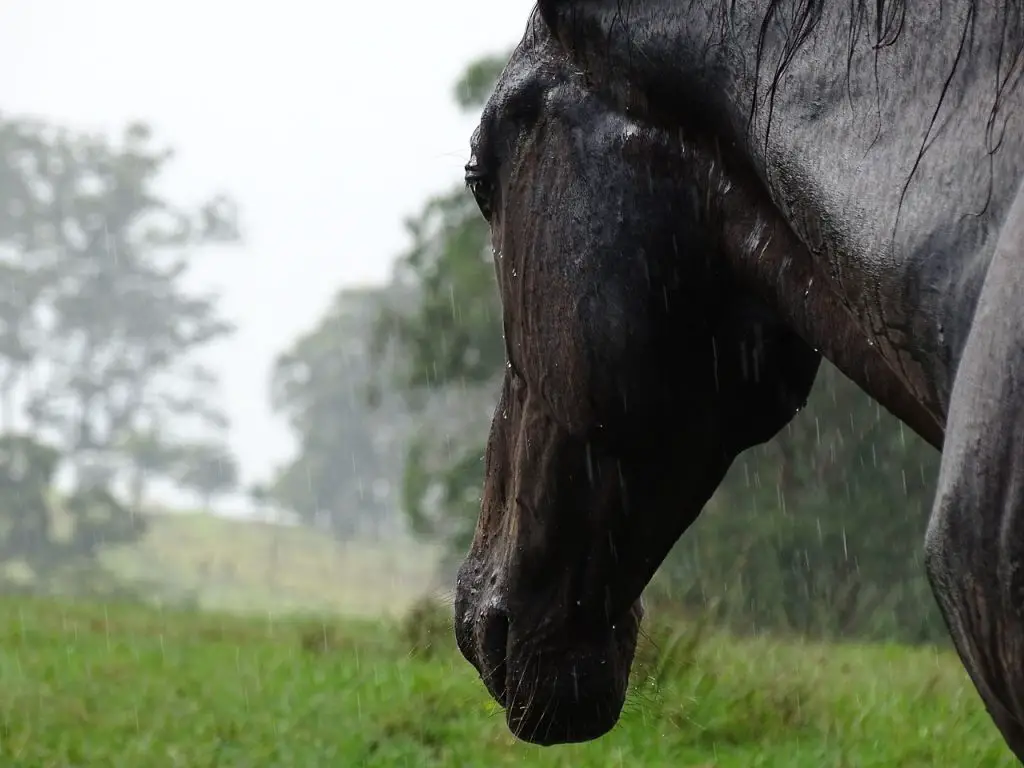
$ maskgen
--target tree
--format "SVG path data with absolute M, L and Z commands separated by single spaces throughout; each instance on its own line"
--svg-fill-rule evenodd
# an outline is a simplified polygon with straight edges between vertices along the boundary
M 392 280 L 419 300 L 392 307 L 383 307 L 376 328 L 374 349 L 379 357 L 390 341 L 398 344 L 399 354 L 399 383 L 408 395 L 427 387 L 455 382 L 472 386 L 490 382 L 505 364 L 500 309 L 497 298 L 489 232 L 472 197 L 461 183 L 427 201 L 420 213 L 404 223 L 413 244 L 397 259 Z M 509 55 L 486 57 L 470 65 L 454 87 L 455 101 L 465 112 L 477 112 L 487 99 Z
M 414 472 L 403 479 L 400 466 L 410 440 L 463 417 L 479 422 L 488 415 L 490 398 L 449 392 L 431 393 L 428 386 L 436 375 L 450 382 L 456 367 L 467 386 L 492 377 L 502 353 L 493 346 L 493 335 L 500 332 L 500 314 L 494 314 L 493 277 L 486 231 L 473 204 L 460 185 L 430 201 L 422 214 L 404 223 L 415 244 L 396 271 L 395 280 L 386 290 L 340 290 L 320 322 L 278 357 L 272 378 L 272 403 L 276 412 L 286 417 L 298 443 L 295 456 L 278 470 L 266 490 L 275 503 L 296 513 L 305 523 L 324 528 L 343 538 L 393 529 L 397 521 L 391 511 L 401 502 L 397 489 L 414 483 Z M 470 110 L 481 105 L 505 61 L 493 56 L 478 63 L 456 85 L 456 100 Z M 436 438 L 422 457 L 432 469 L 443 467 L 450 450 L 461 450 L 461 446 L 438 444 Z M 401 338 L 402 355 L 392 353 L 395 338 Z M 476 258 L 467 262 L 461 251 L 472 251 Z M 414 304 L 416 313 L 405 311 Z
M 787 627 L 809 634 L 945 642 L 947 634 L 924 575 L 921 550 L 938 470 L 939 454 L 882 409 L 832 366 L 824 364 L 807 407 L 775 440 L 741 455 L 700 519 L 680 541 L 662 570 L 660 587 L 675 602 L 701 610 L 711 608 L 720 619 L 738 626 Z
M 5 435 L 0 440 L 0 511 L 3 521 L 3 535 L 0 539 L 0 561 L 5 565 L 21 560 L 35 576 L 51 571 L 65 549 L 56 543 L 54 532 L 55 522 L 50 505 L 49 494 L 60 460 L 59 451 L 25 436 Z
M 778 627 L 819 634 L 932 641 L 946 638 L 918 558 L 938 464 L 938 454 L 881 409 L 834 368 L 824 364 L 808 407 L 774 440 L 741 456 L 697 524 L 683 537 L 665 563 L 651 592 L 685 607 L 707 611 L 735 627 Z M 378 349 L 389 349 L 399 360 L 397 383 L 416 401 L 425 392 L 447 387 L 485 386 L 500 375 L 504 361 L 499 308 L 486 226 L 469 195 L 459 188 L 433 198 L 408 226 L 413 246 L 398 259 L 394 282 L 416 293 L 418 300 L 381 313 Z M 403 504 L 414 531 L 448 541 L 454 559 L 465 551 L 479 508 L 485 426 L 462 432 L 453 421 L 447 430 L 432 427 L 410 436 L 403 486 Z M 467 110 L 480 108 L 501 69 L 496 58 L 472 64 L 456 88 L 457 102 Z
M 179 487 L 195 491 L 200 498 L 203 509 L 208 512 L 215 497 L 234 490 L 239 484 L 239 469 L 235 458 L 224 446 L 212 443 L 197 443 L 183 446 L 178 450 L 176 478 Z
M 171 476 L 180 454 L 178 446 L 169 443 L 160 430 L 150 426 L 123 435 L 117 447 L 120 452 L 129 459 L 127 486 L 127 498 L 129 507 L 136 510 L 143 509 L 146 501 L 145 495 L 148 480 L 155 476 Z
M 402 504 L 414 532 L 448 541 L 452 559 L 466 550 L 475 524 L 482 474 L 482 443 L 465 437 L 484 428 L 493 408 L 493 391 L 505 364 L 500 307 L 497 296 L 489 232 L 473 199 L 461 183 L 427 201 L 420 213 L 405 223 L 412 246 L 397 259 L 392 282 L 414 293 L 418 300 L 382 310 L 375 329 L 375 351 L 380 361 L 383 350 L 393 350 L 398 357 L 394 379 L 410 404 L 423 413 L 424 392 L 455 386 L 466 400 L 476 406 L 458 419 L 449 417 L 439 430 L 436 424 L 426 424 L 410 435 L 402 478 Z M 471 113 L 483 107 L 509 55 L 484 57 L 469 66 L 454 88 L 455 101 L 462 110 Z
M 385 515 L 386 499 L 374 494 L 387 470 L 382 457 L 389 454 L 388 445 L 394 437 L 388 433 L 389 419 L 374 419 L 365 404 L 367 389 L 372 385 L 374 372 L 370 363 L 371 325 L 386 297 L 377 290 L 340 291 L 323 319 L 277 358 L 272 377 L 272 404 L 276 412 L 286 416 L 299 444 L 295 457 L 279 470 L 267 490 L 275 502 L 294 512 L 306 523 L 327 529 L 344 538 L 373 531 Z M 389 399 L 378 412 L 400 420 Z
M 153 474 L 171 477 L 181 432 L 224 428 L 227 422 L 213 405 L 217 379 L 194 361 L 194 353 L 233 330 L 218 314 L 215 296 L 189 294 L 182 284 L 191 260 L 204 246 L 238 241 L 237 215 L 231 201 L 221 195 L 195 207 L 178 206 L 158 195 L 156 186 L 173 153 L 154 146 L 150 130 L 144 124 L 130 124 L 118 138 L 94 135 L 34 120 L 0 117 L 0 331 L 0 439 L 14 466 L 33 466 L 32 480 L 1 478 L 9 492 L 0 515 L 19 517 L 0 536 L 0 562 L 31 555 L 38 577 L 61 558 L 90 562 L 101 543 L 115 544 L 142 534 L 141 518 L 132 514 L 142 503 L 148 478 Z M 48 509 L 57 475 L 66 476 L 62 502 Z M 129 512 L 117 490 L 127 484 Z M 74 531 L 67 540 L 59 537 L 61 527 Z M 53 515 L 63 522 L 54 528 Z
M 28 572 L 33 588 L 38 589 L 50 583 L 62 572 L 73 571 L 93 562 L 101 546 L 124 543 L 135 539 L 145 531 L 145 519 L 130 514 L 104 489 L 96 487 L 79 488 L 57 505 L 51 503 L 55 496 L 54 482 L 61 459 L 59 451 L 28 436 L 7 434 L 0 439 L 0 563 L 9 570 L 11 565 L 19 564 Z
M 150 130 L 140 123 L 128 126 L 118 141 L 24 120 L 8 120 L 0 125 L 0 187 L 9 203 L 0 221 L 0 244 L 5 258 L 0 268 L 9 277 L 0 293 L 0 317 L 7 320 L 0 338 L 0 358 L 5 362 L 0 388 L 5 424 L 14 421 L 14 403 L 20 394 L 29 428 L 49 436 L 69 459 L 77 474 L 113 483 L 140 443 L 134 436 L 141 431 L 166 433 L 172 420 L 177 427 L 193 421 L 222 426 L 224 417 L 209 404 L 217 380 L 190 359 L 194 352 L 234 330 L 217 314 L 216 297 L 187 294 L 181 285 L 192 256 L 200 247 L 239 239 L 234 206 L 227 198 L 217 197 L 191 210 L 172 205 L 154 192 L 154 186 L 173 153 L 153 147 Z

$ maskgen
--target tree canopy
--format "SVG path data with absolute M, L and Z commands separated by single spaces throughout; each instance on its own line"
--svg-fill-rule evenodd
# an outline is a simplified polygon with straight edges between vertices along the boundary
M 216 377 L 196 361 L 195 353 L 234 330 L 219 313 L 216 295 L 197 295 L 185 289 L 184 280 L 193 257 L 211 245 L 236 243 L 240 236 L 234 203 L 222 195 L 195 206 L 179 206 L 158 193 L 159 180 L 174 154 L 156 144 L 146 124 L 129 124 L 116 138 L 34 120 L 0 115 L 0 263 L 0 494 L 4 495 L 5 538 L 0 538 L 0 558 L 30 560 L 37 577 L 75 553 L 89 559 L 102 543 L 119 543 L 142 533 L 140 510 L 152 479 L 176 480 L 177 448 L 187 434 L 204 434 L 208 444 L 220 446 L 226 421 L 216 404 Z M 62 502 L 52 501 L 59 485 Z

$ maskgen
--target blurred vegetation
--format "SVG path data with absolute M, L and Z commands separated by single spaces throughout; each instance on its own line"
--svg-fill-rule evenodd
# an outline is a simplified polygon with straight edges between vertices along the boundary
M 303 522 L 330 531 L 342 540 L 359 534 L 366 523 L 381 515 L 388 498 L 376 498 L 373 492 L 379 464 L 376 458 L 382 436 L 367 415 L 366 392 L 373 380 L 373 368 L 368 362 L 371 338 L 368 316 L 373 318 L 382 299 L 378 293 L 363 294 L 341 290 L 323 318 L 277 358 L 270 381 L 273 410 L 286 417 L 299 446 L 293 457 L 277 470 L 265 492 L 276 503 L 296 513 Z M 399 416 L 392 407 L 384 420 L 394 422 Z
M 399 615 L 425 592 L 444 593 L 434 588 L 439 546 L 405 540 L 343 542 L 303 525 L 290 526 L 246 520 L 236 520 L 203 513 L 178 513 L 151 515 L 145 535 L 135 542 L 105 549 L 99 557 L 109 575 L 144 599 L 162 605 L 188 603 L 198 608 L 260 614 L 290 614 L 310 612 L 369 617 Z
M 476 444 L 467 445 L 464 437 L 487 422 L 493 388 L 485 386 L 505 362 L 501 343 L 501 316 L 495 301 L 488 235 L 473 201 L 460 183 L 427 201 L 419 214 L 404 223 L 412 245 L 397 263 L 392 284 L 381 290 L 341 290 L 320 321 L 279 356 L 272 379 L 274 410 L 287 417 L 299 445 L 294 457 L 277 472 L 267 490 L 272 500 L 343 539 L 367 533 L 380 534 L 390 510 L 402 505 L 415 531 L 465 543 L 473 522 L 464 515 L 434 515 L 432 506 L 451 507 L 447 492 L 467 494 L 469 487 L 460 479 L 435 502 L 421 503 L 421 491 L 430 497 L 436 489 L 419 488 L 420 475 L 428 471 L 433 478 L 449 470 L 448 462 L 478 464 Z M 488 57 L 472 65 L 454 88 L 456 100 L 467 111 L 480 109 L 504 63 L 504 57 Z
M 134 122 L 113 138 L 40 121 L 5 115 L 0 116 L 0 347 L 0 587 L 11 590 L 109 590 L 113 587 L 95 563 L 101 548 L 129 543 L 145 533 L 145 520 L 139 514 L 154 483 L 163 481 L 207 500 L 235 486 L 235 461 L 224 446 L 225 418 L 216 405 L 217 376 L 196 361 L 196 354 L 232 333 L 233 327 L 220 316 L 215 296 L 191 293 L 183 287 L 192 259 L 210 246 L 235 244 L 241 236 L 232 200 L 218 195 L 197 206 L 180 206 L 158 194 L 161 178 L 174 155 L 156 144 L 147 125 Z
M 947 636 L 926 581 L 919 553 L 938 468 L 938 453 L 879 407 L 833 367 L 825 363 L 807 408 L 776 439 L 741 456 L 702 516 L 667 559 L 648 595 L 706 612 L 740 630 L 779 628 L 820 636 L 945 642 Z M 435 388 L 488 389 L 494 402 L 497 380 L 505 363 L 499 306 L 487 228 L 470 195 L 459 186 L 432 198 L 408 225 L 413 245 L 398 259 L 394 281 L 415 291 L 418 300 L 383 312 L 377 328 L 400 361 L 395 379 L 411 396 Z M 457 435 L 424 429 L 409 440 L 404 474 L 403 505 L 415 531 L 448 542 L 453 561 L 467 548 L 478 511 L 486 423 L 475 423 Z M 502 59 L 491 57 L 471 65 L 456 87 L 456 101 L 465 111 L 480 109 L 500 71 Z
M 1010 766 L 1015 764 L 952 652 L 885 646 L 827 646 L 762 638 L 736 641 L 706 626 L 654 622 L 639 656 L 623 718 L 613 731 L 597 742 L 545 749 L 516 742 L 474 672 L 447 643 L 424 655 L 422 640 L 448 619 L 448 611 L 423 604 L 403 622 L 359 623 L 309 617 L 286 620 L 269 617 L 247 618 L 81 602 L 33 601 L 0 599 L 0 665 L 5 673 L 0 695 L 0 764 L 23 766 L 111 766 L 117 768 L 168 766 L 559 766 L 569 768 L 684 765 L 723 768 L 819 768 L 823 766 Z

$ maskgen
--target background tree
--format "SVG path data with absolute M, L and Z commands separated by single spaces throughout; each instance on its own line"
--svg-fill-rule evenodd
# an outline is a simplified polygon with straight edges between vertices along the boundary
M 401 427 L 402 414 L 392 395 L 379 405 L 377 413 L 369 412 L 365 401 L 375 373 L 370 354 L 372 324 L 387 298 L 380 290 L 348 290 L 339 292 L 323 319 L 277 358 L 272 377 L 272 404 L 276 412 L 286 416 L 298 442 L 296 456 L 277 471 L 266 492 L 275 503 L 297 514 L 305 523 L 329 530 L 342 538 L 376 533 L 387 517 L 386 507 L 389 500 L 380 494 L 388 490 L 387 474 L 394 471 L 393 452 L 394 430 Z
M 461 422 L 449 421 L 442 430 L 426 424 L 410 435 L 404 463 L 401 502 L 415 533 L 448 541 L 452 561 L 463 554 L 471 538 L 478 510 L 482 468 L 481 429 L 485 430 L 505 361 L 501 319 L 488 229 L 474 201 L 460 182 L 427 201 L 419 215 L 405 222 L 412 246 L 396 260 L 393 283 L 410 290 L 417 299 L 382 311 L 376 327 L 375 351 L 392 350 L 397 357 L 394 378 L 410 403 L 422 409 L 424 393 L 453 386 L 481 405 L 472 409 Z M 485 57 L 471 64 L 453 88 L 456 104 L 466 113 L 475 113 L 484 105 L 509 55 Z
M 168 441 L 160 429 L 153 426 L 148 426 L 123 435 L 117 447 L 119 452 L 128 458 L 127 502 L 132 509 L 139 510 L 143 509 L 146 502 L 146 490 L 150 479 L 154 477 L 168 477 L 174 474 L 175 468 L 180 459 L 180 446 Z
M 35 247 L 25 255 L 31 262 L 48 253 L 46 281 L 40 295 L 47 311 L 33 313 L 32 322 L 38 332 L 33 352 L 48 363 L 28 392 L 28 411 L 34 428 L 54 436 L 77 471 L 114 480 L 124 462 L 132 433 L 172 419 L 176 426 L 188 428 L 185 422 L 223 424 L 223 416 L 209 404 L 214 377 L 191 361 L 192 353 L 234 330 L 217 314 L 216 297 L 188 295 L 181 285 L 194 249 L 213 243 L 233 242 L 237 237 L 233 207 L 220 197 L 192 211 L 175 207 L 154 195 L 153 186 L 172 154 L 152 147 L 148 128 L 132 124 L 116 144 L 105 137 L 36 128 L 18 171 L 36 227 Z
M 189 294 L 182 285 L 191 259 L 207 245 L 237 242 L 239 235 L 234 205 L 225 196 L 194 207 L 176 206 L 156 193 L 156 185 L 173 153 L 155 146 L 147 126 L 133 123 L 116 138 L 79 132 L 38 121 L 0 117 L 0 192 L 6 204 L 0 208 L 0 437 L 19 462 L 34 465 L 31 493 L 19 479 L 22 501 L 3 512 L 19 509 L 25 531 L 10 530 L 6 546 L 46 551 L 51 561 L 73 554 L 90 560 L 101 542 L 117 543 L 142 533 L 141 519 L 129 513 L 141 507 L 151 477 L 173 478 L 175 447 L 185 433 L 223 429 L 227 422 L 215 406 L 216 378 L 196 362 L 195 353 L 233 330 L 218 314 L 216 296 Z M 43 544 L 55 531 L 43 522 L 48 504 L 38 502 L 56 483 L 66 489 L 60 512 L 73 533 L 62 548 Z M 33 570 L 41 570 L 47 560 L 37 559 Z
M 91 572 L 101 547 L 134 541 L 145 529 L 143 518 L 130 513 L 103 487 L 79 487 L 56 504 L 55 480 L 61 459 L 59 451 L 28 436 L 8 434 L 0 437 L 0 564 L 3 568 L 5 585 L 10 586 L 11 578 L 29 589 L 45 589 L 60 581 L 78 580 Z
M 177 460 L 176 481 L 181 488 L 191 490 L 198 495 L 204 512 L 211 511 L 213 499 L 237 489 L 239 478 L 239 468 L 233 455 L 221 445 L 214 443 L 196 443 L 182 446 L 179 450 Z
M 711 610 L 718 619 L 742 628 L 783 627 L 819 635 L 946 642 L 946 631 L 933 602 L 921 561 L 922 543 L 938 470 L 938 453 L 872 401 L 832 366 L 824 364 L 806 409 L 775 439 L 740 456 L 700 519 L 680 541 L 663 568 L 655 591 L 690 609 Z

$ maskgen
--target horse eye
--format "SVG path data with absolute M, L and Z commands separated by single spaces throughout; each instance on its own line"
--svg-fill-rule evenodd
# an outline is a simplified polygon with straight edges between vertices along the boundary
M 489 221 L 492 213 L 491 203 L 493 192 L 493 187 L 490 178 L 480 168 L 473 166 L 467 166 L 465 179 L 467 187 L 473 195 L 479 209 L 484 218 Z

